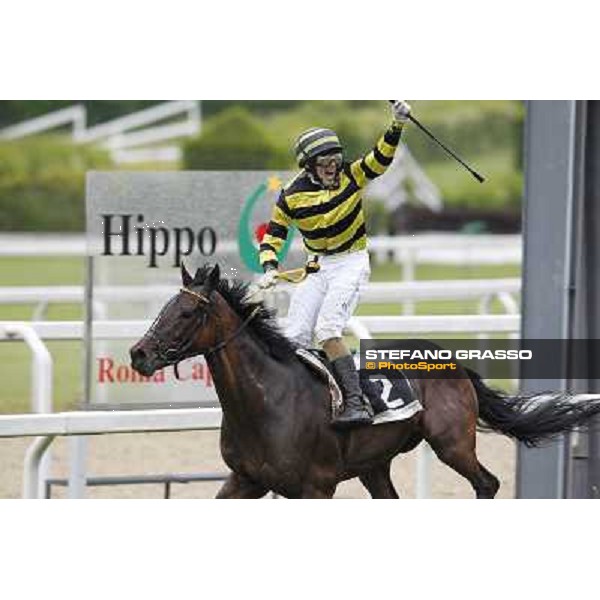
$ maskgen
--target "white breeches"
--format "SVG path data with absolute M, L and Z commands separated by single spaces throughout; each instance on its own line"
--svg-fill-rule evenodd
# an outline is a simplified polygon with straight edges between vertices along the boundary
M 360 293 L 369 279 L 370 274 L 369 253 L 365 250 L 337 256 L 323 256 L 319 258 L 320 270 L 316 273 L 310 274 L 296 289 L 292 296 L 287 320 L 286 335 L 303 347 L 311 347 L 314 334 L 319 345 L 330 338 L 340 338 L 359 301 Z

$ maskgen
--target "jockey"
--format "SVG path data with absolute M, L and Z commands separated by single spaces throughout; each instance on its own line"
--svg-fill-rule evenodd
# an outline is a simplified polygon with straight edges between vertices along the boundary
M 393 121 L 371 152 L 351 163 L 344 161 L 341 143 L 334 131 L 322 128 L 309 129 L 298 137 L 295 146 L 296 158 L 301 171 L 283 190 L 279 197 L 260 247 L 260 261 L 264 271 L 258 285 L 265 289 L 275 284 L 278 265 L 277 253 L 283 246 L 290 226 L 295 225 L 301 234 L 312 261 L 318 261 L 320 269 L 298 286 L 291 300 L 286 334 L 301 347 L 310 347 L 314 334 L 331 362 L 334 375 L 344 395 L 344 410 L 332 423 L 339 429 L 372 423 L 372 411 L 364 399 L 354 361 L 342 338 L 342 332 L 357 306 L 361 289 L 369 280 L 370 270 L 362 197 L 364 188 L 369 182 L 385 172 L 392 160 L 411 109 L 405 101 L 397 101 L 392 105 Z

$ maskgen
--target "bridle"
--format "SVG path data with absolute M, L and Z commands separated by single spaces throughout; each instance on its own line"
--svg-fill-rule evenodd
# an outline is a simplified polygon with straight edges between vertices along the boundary
M 206 350 L 202 353 L 206 358 L 222 350 L 232 341 L 241 334 L 243 330 L 247 327 L 250 322 L 258 313 L 260 309 L 260 305 L 258 304 L 246 319 L 244 319 L 239 327 L 230 335 L 224 340 L 212 347 Z M 211 303 L 208 297 L 200 293 L 185 287 L 181 287 L 180 291 L 191 295 L 198 299 L 203 304 L 210 306 Z M 175 364 L 176 376 L 177 374 L 177 365 Z
M 180 379 L 178 368 L 178 364 L 183 360 L 189 357 L 185 353 L 191 348 L 196 333 L 203 325 L 206 320 L 202 319 L 191 333 L 186 341 L 180 344 L 178 348 L 173 348 L 163 349 L 161 342 L 154 330 L 154 323 L 145 335 L 157 341 L 156 355 L 165 362 L 165 366 L 173 366 L 176 378 Z M 233 333 L 225 339 L 214 346 L 195 354 L 202 354 L 207 358 L 223 349 L 243 331 L 260 310 L 260 305 L 258 305 Z M 191 289 L 183 287 L 180 291 L 191 295 L 200 301 L 201 304 L 209 306 L 212 304 L 208 297 Z M 160 318 L 160 314 L 155 322 Z M 196 309 L 201 305 L 199 304 Z

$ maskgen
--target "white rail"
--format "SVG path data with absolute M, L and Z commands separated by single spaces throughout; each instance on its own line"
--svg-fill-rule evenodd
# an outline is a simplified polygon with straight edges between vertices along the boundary
M 520 264 L 522 256 L 522 240 L 520 235 L 486 235 L 440 234 L 435 233 L 410 236 L 375 236 L 370 239 L 369 249 L 378 259 L 383 260 L 389 257 L 400 265 L 409 260 L 411 264 L 428 263 L 466 265 L 489 264 Z M 65 235 L 0 234 L 0 256 L 42 256 L 47 254 L 69 256 L 85 256 L 87 249 L 85 235 Z M 224 240 L 219 243 L 218 250 L 224 253 L 237 253 L 237 245 L 235 241 Z M 300 251 L 302 244 L 298 238 L 292 246 Z
M 478 298 L 484 296 L 503 293 L 516 294 L 521 291 L 521 280 L 517 278 L 500 278 L 496 279 L 446 280 L 428 280 L 392 282 L 372 282 L 368 284 L 362 297 L 364 303 L 393 302 L 407 300 L 419 301 L 430 300 L 461 300 Z
M 406 305 L 412 305 L 415 301 L 436 300 L 464 300 L 479 299 L 478 314 L 490 314 L 494 298 L 498 300 L 506 313 L 515 314 L 520 310 L 516 296 L 520 292 L 521 282 L 516 278 L 505 279 L 473 280 L 444 280 L 401 282 L 385 282 L 368 284 L 361 297 L 361 305 L 370 304 L 393 304 L 404 305 L 406 315 Z M 32 304 L 36 306 L 32 320 L 43 320 L 50 303 L 82 303 L 84 299 L 84 288 L 80 286 L 55 286 L 51 287 L 0 287 L 0 304 Z M 107 305 L 111 302 L 159 302 L 168 300 L 176 291 L 176 287 L 168 285 L 154 286 L 141 286 L 95 286 L 94 291 L 93 309 L 95 318 L 102 319 L 107 313 Z M 277 289 L 291 291 L 292 286 L 281 284 Z
M 116 411 L 78 411 L 46 414 L 0 415 L 0 438 L 14 437 L 93 435 L 109 433 L 163 432 L 181 430 L 216 429 L 220 427 L 222 413 L 220 409 L 212 408 L 171 409 Z
M 0 139 L 16 139 L 33 135 L 55 129 L 62 126 L 70 124 L 72 127 L 72 135 L 75 139 L 84 134 L 86 126 L 86 109 L 82 104 L 70 107 L 49 113 L 0 130 Z
M 353 329 L 355 323 L 364 326 L 371 334 L 386 333 L 392 334 L 439 333 L 451 333 L 514 332 L 519 330 L 520 322 L 520 315 L 452 315 L 448 316 L 375 316 L 353 317 L 348 328 Z M 41 339 L 68 340 L 79 340 L 83 338 L 84 324 L 80 321 L 35 321 L 30 323 L 24 322 L 0 322 L 0 340 L 7 324 L 19 327 L 30 327 Z M 141 337 L 151 324 L 150 320 L 106 320 L 93 322 L 92 333 L 94 339 L 126 340 Z
M 9 322 L 0 324 L 0 339 L 6 339 L 10 340 L 23 339 L 33 353 L 31 376 L 31 410 L 35 413 L 48 415 L 52 410 L 53 363 L 51 355 L 35 330 L 27 323 Z M 49 469 L 50 456 L 44 454 L 49 444 L 45 443 L 43 439 L 39 438 L 27 449 L 24 462 L 27 475 L 23 480 L 27 482 L 26 497 L 42 497 L 45 482 Z
M 380 282 L 367 284 L 360 301 L 365 304 L 390 303 L 401 303 L 405 301 L 481 299 L 506 293 L 515 294 L 520 293 L 521 283 L 519 278 L 471 280 L 442 280 L 403 282 Z M 82 303 L 84 297 L 84 286 L 28 286 L 26 287 L 0 287 L 0 304 Z M 104 302 L 116 301 L 141 302 L 166 300 L 177 292 L 177 288 L 173 286 L 136 286 L 94 286 L 94 298 Z M 280 285 L 277 289 L 294 289 L 290 286 Z
M 46 132 L 65 125 L 72 125 L 72 138 L 75 143 L 86 143 L 99 142 L 110 150 L 114 160 L 119 163 L 132 163 L 146 161 L 173 162 L 180 159 L 182 150 L 177 146 L 155 146 L 159 143 L 196 135 L 201 131 L 201 107 L 198 101 L 187 100 L 165 102 L 122 117 L 89 128 L 85 127 L 88 120 L 85 105 L 77 105 L 49 113 L 0 130 L 0 138 L 15 139 Z M 178 116 L 184 114 L 185 120 L 177 122 L 158 125 L 151 127 L 147 126 Z
M 121 134 L 110 138 L 105 142 L 105 146 L 112 150 L 123 149 L 149 145 L 164 141 L 182 137 L 194 136 L 199 130 L 199 125 L 194 122 L 183 122 L 174 124 L 158 126 L 151 128 L 133 132 L 126 135 Z
M 0 340 L 10 340 L 23 339 L 30 349 L 33 357 L 31 375 L 32 380 L 31 397 L 31 410 L 37 413 L 47 413 L 52 411 L 52 390 L 53 364 L 51 354 L 35 329 L 30 323 L 20 322 L 0 322 Z
M 0 416 L 0 437 L 39 436 L 29 448 L 25 459 L 23 493 L 26 498 L 43 497 L 43 484 L 45 480 L 44 455 L 56 435 L 81 435 L 105 433 L 217 428 L 220 421 L 220 411 L 213 409 L 184 409 L 178 410 L 67 413 Z M 371 338 L 373 333 L 398 333 L 402 334 L 440 332 L 514 332 L 519 330 L 520 315 L 454 315 L 456 316 L 392 317 L 355 317 L 350 321 L 349 330 L 359 338 Z M 0 322 L 0 340 L 24 339 L 32 349 L 34 356 L 32 371 L 32 403 L 35 411 L 51 412 L 52 360 L 41 339 L 78 340 L 83 338 L 84 323 L 76 321 L 29 322 Z M 140 337 L 148 328 L 150 320 L 138 321 L 95 321 L 91 332 L 95 339 L 134 339 Z M 428 497 L 431 453 L 426 445 L 421 445 L 417 465 L 417 497 Z M 190 415 L 195 418 L 188 421 Z
M 398 334 L 403 336 L 420 333 L 469 333 L 502 332 L 511 333 L 519 330 L 520 324 L 520 315 L 473 315 L 423 316 L 368 316 L 354 317 L 351 322 L 357 321 L 373 334 Z
M 182 113 L 186 113 L 191 121 L 197 124 L 195 132 L 199 131 L 200 125 L 200 107 L 198 101 L 172 101 L 163 103 L 92 127 L 84 131 L 82 135 L 75 139 L 80 142 L 92 142 L 109 138 L 115 136 L 122 136 L 125 132 L 170 118 Z
M 0 257 L 59 256 L 73 256 L 82 257 L 86 255 L 87 247 L 85 236 L 78 234 L 40 234 L 2 233 L 0 236 Z
M 44 471 L 44 458 L 48 449 L 55 437 L 104 434 L 204 430 L 215 430 L 220 428 L 222 414 L 220 409 L 207 409 L 190 409 L 139 411 L 70 412 L 40 415 L 22 415 L 0 416 L 0 438 L 37 436 L 34 442 L 28 449 L 24 463 L 23 482 L 23 499 L 43 498 L 46 477 Z

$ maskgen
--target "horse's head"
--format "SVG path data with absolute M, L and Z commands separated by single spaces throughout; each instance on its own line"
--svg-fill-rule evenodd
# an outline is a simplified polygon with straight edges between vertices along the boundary
M 174 365 L 187 358 L 201 354 L 215 344 L 214 319 L 210 318 L 215 308 L 213 293 L 219 282 L 220 274 L 218 265 L 213 268 L 199 281 L 190 275 L 183 264 L 181 265 L 182 287 L 180 292 L 168 301 L 144 336 L 130 349 L 131 367 L 143 376 L 149 376 L 165 366 Z

